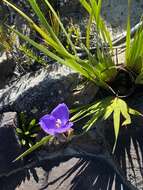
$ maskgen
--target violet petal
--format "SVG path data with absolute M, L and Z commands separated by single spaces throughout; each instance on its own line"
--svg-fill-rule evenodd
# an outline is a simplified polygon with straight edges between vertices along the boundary
M 65 105 L 67 104 L 61 103 L 63 104 L 59 104 L 51 113 L 51 115 L 53 115 L 57 121 L 57 119 L 60 119 L 62 123 L 61 122 L 62 127 L 63 125 L 67 125 L 66 124 L 69 120 L 69 110 L 67 106 Z
M 51 135 L 55 135 L 56 123 L 56 119 L 51 115 L 47 115 L 49 114 L 46 115 L 41 118 L 39 123 L 42 129 L 47 133 Z

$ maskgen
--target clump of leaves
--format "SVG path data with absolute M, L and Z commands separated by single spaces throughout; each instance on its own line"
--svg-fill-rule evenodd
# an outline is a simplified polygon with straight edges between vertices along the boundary
M 36 119 L 29 120 L 28 117 L 27 117 L 25 112 L 21 112 L 19 115 L 19 125 L 16 129 L 17 134 L 20 140 L 20 142 L 22 146 L 27 148 L 32 147 L 35 143 L 37 135 L 40 130 L 40 128 L 36 121 Z
M 33 60 L 42 65 L 45 65 L 45 61 L 41 58 L 41 56 L 36 55 L 33 50 L 28 47 L 25 45 L 21 45 L 20 44 L 19 49 L 23 54 L 24 52 L 24 56 L 25 55 L 31 59 L 29 60 Z M 30 65 L 30 61 L 28 62 Z
M 99 84 L 104 87 L 107 87 L 99 78 L 95 69 L 95 67 L 90 64 L 89 63 L 87 59 L 80 59 L 77 54 L 76 48 L 61 21 L 56 12 L 47 0 L 43 0 L 52 13 L 55 17 L 60 26 L 61 30 L 67 39 L 67 43 L 68 42 L 70 47 L 70 51 L 67 50 L 62 43 L 55 33 L 53 29 L 47 21 L 46 18 L 35 0 L 28 0 L 33 10 L 38 17 L 39 21 L 40 21 L 40 25 L 38 25 L 29 17 L 26 14 L 6 0 L 2 0 L 18 12 L 24 18 L 25 18 L 32 28 L 34 30 L 43 38 L 44 44 L 40 44 L 19 32 L 14 29 L 12 29 L 13 31 L 26 41 L 49 57 L 59 62 L 60 63 L 65 65 L 78 72 L 82 75 L 86 77 L 86 78 L 95 82 L 98 80 L 98 84 Z M 109 41 L 110 46 L 111 45 L 111 41 L 110 36 L 106 29 L 105 25 L 99 15 L 100 11 L 100 6 L 96 6 L 97 12 L 98 10 L 98 15 L 93 15 L 94 20 L 97 21 L 98 28 L 100 35 L 105 41 Z M 110 63 L 110 73 L 113 73 L 113 69 L 115 72 L 115 68 L 111 67 L 114 65 L 111 61 L 108 65 L 108 67 Z M 53 51 L 50 51 L 47 47 L 47 46 L 52 48 Z M 92 8 L 90 5 L 90 10 L 91 12 Z M 99 74 L 101 72 L 100 68 L 99 70 Z M 103 69 L 106 70 L 107 66 Z M 108 79 L 109 81 L 109 76 Z
M 128 16 L 127 29 L 126 46 L 126 66 L 130 71 L 134 72 L 135 76 L 135 83 L 138 84 L 143 84 L 143 25 L 141 25 L 137 31 L 133 40 L 131 40 L 131 34 L 130 17 L 130 12 L 129 12 Z M 129 10 L 130 11 L 130 6 L 131 2 L 130 1 L 132 0 L 128 0 Z
M 13 48 L 13 46 L 16 40 L 16 36 L 15 33 L 11 32 L 11 34 L 8 30 L 6 26 L 5 28 L 3 24 L 1 24 L 0 27 L 0 52 L 6 52 L 7 56 L 12 50 Z
M 131 115 L 135 115 L 142 116 L 142 114 L 135 110 L 129 107 L 128 106 L 125 101 L 120 98 L 116 97 L 108 97 L 103 100 L 100 100 L 95 102 L 90 105 L 83 106 L 83 107 L 71 110 L 72 113 L 78 112 L 71 118 L 71 121 L 77 122 L 78 121 L 89 116 L 91 116 L 91 117 L 88 121 L 83 127 L 83 129 L 87 131 L 91 129 L 90 128 L 94 126 L 94 125 L 99 119 L 101 120 L 105 120 L 109 119 L 111 115 L 113 115 L 113 119 L 115 135 L 115 142 L 114 146 L 113 151 L 114 152 L 116 145 L 120 127 L 120 123 L 122 126 L 129 126 L 127 125 L 131 124 Z M 121 115 L 124 119 L 124 120 L 121 124 L 120 117 L 121 119 Z
M 70 22 L 67 28 L 68 35 L 69 35 L 75 46 L 80 46 L 81 40 L 81 34 L 80 27 L 72 22 L 74 21 L 72 20 L 70 20 Z M 69 45 L 69 44 L 67 41 L 67 49 Z
M 57 20 L 57 19 L 54 14 L 50 11 L 49 10 L 49 14 L 51 25 L 51 26 L 53 30 L 57 37 L 58 35 L 59 37 L 60 32 L 60 28 L 59 23 Z M 60 18 L 60 17 L 59 13 L 57 13 L 59 18 Z

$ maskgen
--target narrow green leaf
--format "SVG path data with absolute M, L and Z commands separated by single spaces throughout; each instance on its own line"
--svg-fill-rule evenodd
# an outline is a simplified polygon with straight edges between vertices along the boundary
M 93 113 L 93 117 L 83 126 L 83 129 L 87 130 L 86 131 L 86 132 L 90 130 L 93 125 L 98 121 L 96 120 L 99 120 L 103 114 L 103 109 L 99 110 L 101 111 L 95 113 L 94 115 Z
M 19 32 L 14 29 L 10 29 L 12 30 L 23 39 L 28 42 L 33 46 L 44 53 L 46 55 L 62 64 L 67 66 L 71 68 L 87 78 L 91 80 L 93 80 L 94 76 L 93 78 L 88 74 L 92 73 L 90 72 L 92 68 L 85 62 L 87 61 L 83 61 L 79 59 L 73 56 L 70 58 L 65 57 L 65 59 L 60 58 L 59 56 L 54 53 L 53 53 L 46 48 L 48 47 L 45 47 L 42 45 L 38 43 L 26 36 Z M 80 61 L 81 64 L 77 63 Z M 77 62 L 76 60 L 77 59 Z
M 104 22 L 100 15 L 101 6 L 102 2 L 101 0 L 98 3 L 100 4 L 97 4 L 96 0 L 90 0 L 90 4 L 85 0 L 80 0 L 80 2 L 82 5 L 91 16 L 93 13 L 95 21 L 100 34 L 101 34 L 103 39 L 104 39 L 104 41 L 108 43 L 112 51 L 112 40 L 109 32 L 105 24 L 104 23 Z
M 58 52 L 62 55 L 64 56 L 71 57 L 72 55 L 68 52 L 67 51 L 60 43 L 59 41 L 59 43 L 55 42 L 58 40 L 58 37 L 57 40 L 53 37 L 54 38 L 53 40 L 47 32 L 46 32 L 40 27 L 34 23 L 34 21 L 23 12 L 15 6 L 7 1 L 8 0 L 2 0 L 6 3 L 16 11 L 24 18 L 27 20 L 31 27 L 39 33 L 42 37 L 45 42 L 52 47 Z M 50 34 L 53 36 L 54 34 L 52 32 L 52 28 Z M 49 28 L 48 32 L 50 30 Z
M 23 139 L 22 138 L 21 142 L 24 147 L 26 145 L 26 141 Z
M 118 104 L 118 98 L 115 98 L 114 103 L 114 110 L 113 115 L 114 127 L 115 137 L 115 141 L 113 149 L 113 153 L 114 153 L 116 146 L 119 132 L 120 126 L 120 108 Z
M 22 134 L 23 133 L 21 129 L 20 128 L 16 128 L 16 132 Z
M 19 156 L 12 162 L 14 162 L 26 156 L 34 151 L 41 146 L 48 142 L 49 142 L 49 140 L 53 137 L 49 136 L 45 136 L 47 137 L 42 138 L 42 140 L 38 142 L 27 150 Z
M 120 110 L 122 114 L 125 119 L 126 120 L 122 123 L 122 127 L 123 125 L 127 125 L 131 123 L 131 119 L 128 110 L 129 112 L 128 107 L 125 101 L 121 100 L 123 99 L 118 99 L 118 105 L 120 106 Z
M 128 12 L 127 27 L 126 42 L 126 62 L 128 62 L 129 55 L 130 53 L 131 39 L 131 33 L 130 18 L 130 11 L 131 7 L 130 9 L 131 1 L 132 0 L 128 0 Z
M 108 119 L 111 115 L 113 113 L 114 109 L 113 105 L 112 104 L 110 105 L 106 108 L 105 113 L 103 117 L 104 120 Z
M 74 70 L 78 72 L 82 75 L 91 80 L 93 80 L 94 77 L 90 76 L 92 73 L 93 72 L 90 72 L 92 69 L 86 62 L 82 61 L 82 64 L 77 64 L 79 63 L 75 61 L 77 60 L 71 59 L 65 59 L 66 65 L 73 69 Z
M 99 26 L 100 23 L 100 15 L 102 3 L 102 0 L 98 0 L 97 8 L 96 15 L 96 21 Z
M 92 10 L 90 4 L 85 0 L 80 0 L 80 2 L 85 9 L 86 9 L 89 14 L 93 11 Z
M 57 20 L 66 37 L 71 47 L 75 54 L 76 56 L 76 51 L 75 47 L 70 38 L 67 32 L 66 31 L 66 30 L 63 25 L 63 24 L 58 16 L 56 12 L 51 5 L 47 0 L 44 0 L 47 5 Z
M 36 123 L 36 119 L 32 119 L 30 123 L 29 124 L 32 128 Z
M 28 0 L 31 6 L 38 17 L 42 25 L 42 27 L 43 25 L 45 29 L 51 36 L 56 42 L 57 43 L 64 49 L 65 52 L 65 49 L 61 42 L 60 41 L 55 34 L 53 30 L 47 21 L 47 20 L 40 9 L 37 3 L 36 4 L 36 0 Z
M 30 137 L 34 138 L 38 136 L 38 134 L 34 134 L 30 135 Z
M 99 101 L 95 102 L 91 104 L 84 106 L 81 107 L 74 110 L 74 112 L 79 112 L 77 113 L 72 117 L 71 117 L 70 121 L 74 121 L 78 118 L 80 118 L 87 113 L 91 113 L 92 110 L 94 110 L 94 112 L 98 111 L 101 103 L 102 102 Z
M 129 113 L 132 115 L 139 116 L 143 117 L 143 114 L 138 111 L 131 108 L 129 108 Z
M 29 135 L 30 133 L 30 131 L 27 131 L 23 134 L 25 135 Z
M 100 15 L 102 1 L 100 0 L 99 0 L 98 5 L 96 1 L 97 0 L 90 0 L 91 7 L 93 12 L 94 17 L 97 27 L 97 29 L 102 38 L 103 38 L 104 42 L 109 44 L 111 51 L 112 49 L 112 42 L 110 34 L 103 20 Z M 88 13 L 91 14 L 91 13 L 92 12 Z
M 87 49 L 90 49 L 90 37 L 91 27 L 93 19 L 93 15 L 92 12 L 89 18 L 89 19 L 86 30 L 86 45 Z

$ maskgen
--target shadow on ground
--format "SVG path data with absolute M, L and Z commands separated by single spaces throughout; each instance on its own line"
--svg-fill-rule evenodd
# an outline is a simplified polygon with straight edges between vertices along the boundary
M 143 150 L 142 146 L 143 142 L 143 129 L 140 127 L 136 127 L 132 126 L 129 128 L 124 128 L 121 132 L 118 140 L 118 144 L 116 150 L 114 158 L 111 158 L 109 153 L 108 155 L 103 153 L 103 157 L 94 157 L 94 151 L 93 149 L 91 156 L 85 154 L 89 151 L 91 154 L 91 149 L 90 144 L 92 141 L 89 143 L 90 140 L 87 140 L 86 145 L 87 143 L 90 149 L 86 148 L 86 152 L 81 154 L 81 157 L 65 157 L 63 151 L 63 157 L 58 157 L 58 156 L 53 159 L 48 159 L 41 162 L 36 162 L 36 165 L 31 165 L 30 169 L 24 169 L 20 172 L 18 172 L 8 177 L 0 177 L 0 184 L 1 190 L 28 190 L 26 189 L 35 190 L 46 190 L 44 189 L 53 190 L 100 190 L 126 190 L 143 189 L 143 162 L 142 164 L 143 156 Z M 112 135 L 112 131 L 110 129 L 110 140 Z M 141 125 L 141 121 L 138 121 Z

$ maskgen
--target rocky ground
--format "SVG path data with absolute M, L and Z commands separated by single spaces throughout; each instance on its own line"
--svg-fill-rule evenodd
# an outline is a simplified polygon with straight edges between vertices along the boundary
M 83 105 L 92 101 L 96 94 L 98 89 L 92 84 L 86 84 L 86 87 L 83 86 L 83 80 L 78 74 L 63 66 L 53 63 L 47 68 L 39 67 L 34 71 L 28 69 L 21 73 L 12 57 L 8 58 L 3 53 L 0 59 L 0 142 L 1 146 L 0 151 L 0 190 L 40 190 L 44 189 L 53 190 L 104 190 L 128 190 L 143 189 L 143 167 L 142 163 L 143 155 L 142 143 L 143 143 L 142 135 L 143 131 L 141 127 L 142 122 L 137 118 L 129 130 L 123 130 L 120 136 L 114 159 L 110 153 L 110 147 L 105 140 L 110 139 L 113 130 L 110 130 L 105 133 L 106 138 L 103 138 L 100 133 L 96 133 L 94 130 L 90 133 L 77 138 L 73 138 L 70 144 L 63 144 L 50 150 L 45 147 L 42 151 L 34 154 L 34 159 L 29 163 L 23 161 L 12 163 L 13 159 L 21 152 L 21 147 L 18 139 L 15 133 L 15 129 L 18 125 L 17 114 L 22 111 L 27 111 L 30 117 L 39 117 L 50 110 L 60 102 L 66 102 L 71 107 L 78 105 Z M 102 14 L 111 32 L 114 40 L 126 29 L 127 9 L 127 1 L 123 0 L 103 0 L 103 5 Z M 68 0 L 61 4 L 60 12 L 66 22 L 70 17 L 74 17 L 74 22 L 83 27 L 87 20 L 87 16 L 83 10 L 79 5 L 78 1 Z M 131 22 L 133 26 L 139 22 L 143 7 L 143 3 L 138 0 L 134 0 L 131 12 Z M 134 96 L 134 100 L 138 99 L 140 110 L 143 110 L 142 99 L 142 93 L 138 97 Z M 120 63 L 124 60 L 123 55 L 120 55 Z M 134 128 L 138 125 L 136 131 Z

